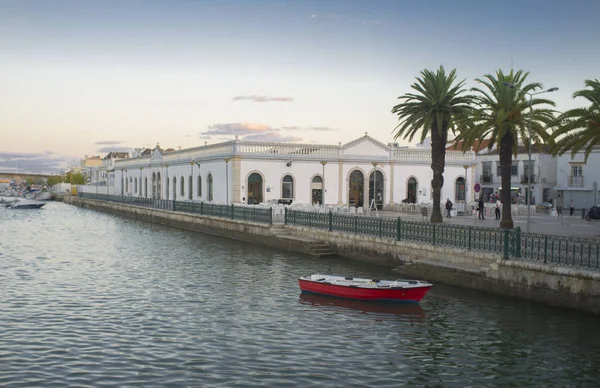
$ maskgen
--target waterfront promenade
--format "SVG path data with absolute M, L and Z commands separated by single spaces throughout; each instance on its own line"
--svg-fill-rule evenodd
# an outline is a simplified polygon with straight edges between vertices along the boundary
M 564 211 L 563 218 L 552 217 L 548 214 L 540 213 L 531 216 L 530 229 L 531 233 L 547 234 L 560 236 L 592 238 L 600 238 L 600 220 L 587 221 L 581 218 L 581 211 L 580 209 L 574 213 L 573 217 L 568 216 L 568 210 Z M 449 219 L 444 217 L 443 223 L 448 224 L 466 226 L 491 228 L 499 226 L 499 221 L 489 217 L 484 220 L 480 220 L 475 216 L 465 216 L 459 215 Z M 378 211 L 380 217 L 400 217 L 404 220 L 419 221 L 423 219 L 420 213 L 395 212 L 385 211 Z M 513 216 L 514 224 L 515 228 L 520 227 L 522 231 L 526 231 L 526 216 Z M 369 216 L 376 216 L 373 210 Z

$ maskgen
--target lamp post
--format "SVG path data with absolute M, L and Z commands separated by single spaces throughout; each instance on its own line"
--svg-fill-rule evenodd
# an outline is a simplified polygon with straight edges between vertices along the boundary
M 533 96 L 545 93 L 553 92 L 559 90 L 557 87 L 555 87 L 542 91 L 534 93 L 531 93 L 523 90 L 510 83 L 504 83 L 504 85 L 510 88 L 518 91 L 529 96 L 529 129 L 528 152 L 528 165 L 527 184 L 528 184 L 526 192 L 527 216 L 526 228 L 526 232 L 529 232 L 530 228 L 530 216 L 531 212 L 530 210 L 532 190 L 531 185 L 532 159 L 531 153 L 532 141 L 532 100 Z
M 465 170 L 465 213 L 466 215 L 468 200 L 467 195 L 469 190 L 468 181 L 467 177 L 469 165 L 463 165 L 463 166 Z
M 230 158 L 225 158 L 226 168 L 226 204 L 229 205 L 229 198 L 228 181 L 228 163 L 230 160 Z
M 322 188 L 321 205 L 325 206 L 324 205 L 325 203 L 325 199 L 324 195 L 325 191 L 324 192 L 325 176 L 325 166 L 327 163 L 327 161 L 321 161 L 322 169 Z
M 378 162 L 372 162 L 372 164 L 374 168 L 373 177 L 374 175 L 373 195 L 373 202 L 376 212 L 377 210 L 377 168 Z M 369 210 L 371 210 L 370 203 L 369 205 Z

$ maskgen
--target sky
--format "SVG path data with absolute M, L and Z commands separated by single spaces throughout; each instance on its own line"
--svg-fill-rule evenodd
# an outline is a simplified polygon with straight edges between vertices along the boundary
M 454 68 L 469 88 L 476 86 L 475 79 L 500 69 L 528 70 L 530 82 L 541 82 L 545 88 L 559 87 L 550 97 L 557 103 L 557 110 L 571 109 L 585 103 L 571 97 L 575 91 L 584 88 L 584 80 L 600 78 L 600 1 L 510 1 L 306 0 L 301 1 L 221 0 L 176 0 L 66 1 L 0 0 L 0 172 L 21 171 L 54 173 L 78 163 L 83 157 L 144 147 L 185 148 L 240 138 L 248 140 L 331 144 L 346 143 L 367 133 L 380 141 L 391 142 L 398 118 L 390 112 L 398 97 L 411 91 L 411 85 L 423 69 Z

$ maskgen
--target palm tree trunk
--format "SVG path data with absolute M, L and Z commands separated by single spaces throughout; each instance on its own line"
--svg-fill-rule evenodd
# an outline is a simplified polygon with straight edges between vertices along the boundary
M 501 182 L 502 190 L 501 194 L 502 202 L 502 218 L 500 224 L 501 228 L 514 228 L 514 223 L 512 219 L 511 206 L 511 173 L 512 165 L 513 143 L 513 135 L 509 131 L 501 140 L 499 153 L 501 168 Z
M 431 183 L 433 195 L 433 207 L 430 222 L 440 223 L 443 222 L 443 218 L 440 207 L 441 197 L 441 190 L 443 186 L 443 175 L 445 167 L 445 158 L 447 138 L 447 131 L 444 127 L 441 132 L 437 130 L 437 125 L 434 126 L 431 131 L 432 160 L 431 165 L 433 173 L 433 178 Z

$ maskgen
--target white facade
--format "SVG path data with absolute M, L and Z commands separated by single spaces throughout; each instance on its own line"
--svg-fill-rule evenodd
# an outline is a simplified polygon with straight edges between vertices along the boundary
M 533 168 L 531 169 L 532 203 L 537 204 L 554 199 L 556 195 L 554 189 L 557 182 L 557 159 L 545 152 L 532 152 L 531 158 Z M 481 185 L 481 192 L 486 200 L 490 193 L 499 193 L 501 189 L 501 180 L 499 156 L 496 150 L 493 150 L 488 153 L 479 153 L 476 176 L 476 182 Z M 513 157 L 511 176 L 511 189 L 516 196 L 516 193 L 524 202 L 528 183 L 529 163 L 529 157 L 527 152 L 522 152 Z
M 416 148 L 388 146 L 366 135 L 344 145 L 333 145 L 249 142 L 237 140 L 165 153 L 157 146 L 149 156 L 142 156 L 114 161 L 114 184 L 114 190 L 114 194 L 183 201 L 187 200 L 204 201 L 219 203 L 259 203 L 273 201 L 282 201 L 300 203 L 322 203 L 321 194 L 324 190 L 325 205 L 341 204 L 367 207 L 375 197 L 380 208 L 388 208 L 395 203 L 400 203 L 407 199 L 413 203 L 432 203 L 431 186 L 431 150 L 427 148 Z M 465 193 L 465 174 L 470 170 L 472 180 L 475 154 L 470 152 L 447 151 L 442 202 L 449 197 L 455 204 L 473 199 L 470 193 Z
M 566 154 L 557 158 L 557 180 L 556 191 L 563 196 L 563 206 L 568 207 L 570 199 L 573 199 L 576 209 L 587 208 L 600 203 L 600 167 L 600 150 L 594 150 L 589 156 L 586 163 L 583 152 L 578 153 L 572 158 L 570 154 Z

